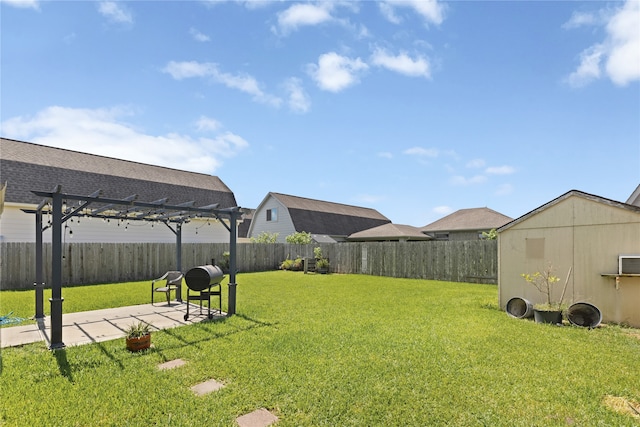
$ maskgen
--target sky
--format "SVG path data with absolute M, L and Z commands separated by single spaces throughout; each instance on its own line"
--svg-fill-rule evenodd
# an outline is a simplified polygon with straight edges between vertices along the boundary
M 362 1 L 303 2 L 285 1 L 98 1 L 0 0 L 0 133 L 2 137 L 218 176 L 234 193 L 239 207 L 256 208 L 270 191 L 374 209 L 396 223 L 422 227 L 460 209 L 487 207 L 515 219 L 573 189 L 624 202 L 640 183 L 640 0 L 618 1 Z

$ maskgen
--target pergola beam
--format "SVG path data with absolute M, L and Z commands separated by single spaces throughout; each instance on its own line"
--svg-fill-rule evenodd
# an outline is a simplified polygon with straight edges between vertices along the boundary
M 36 210 L 23 209 L 24 212 L 36 214 L 36 318 L 44 317 L 42 306 L 42 296 L 44 285 L 42 278 L 42 233 L 50 226 L 42 227 L 42 215 L 48 203 L 47 199 L 51 200 L 51 207 L 46 211 L 52 215 L 51 227 L 52 231 L 52 262 L 51 333 L 50 349 L 54 350 L 66 347 L 62 339 L 62 269 L 62 223 L 75 216 L 109 219 L 161 222 L 168 226 L 176 236 L 177 268 L 181 271 L 181 253 L 182 225 L 195 217 L 220 219 L 220 215 L 228 217 L 230 224 L 221 223 L 230 231 L 230 270 L 228 310 L 228 316 L 235 314 L 236 298 L 236 262 L 237 222 L 241 214 L 239 207 L 218 209 L 219 204 L 215 203 L 201 207 L 194 207 L 195 200 L 175 205 L 167 205 L 167 198 L 151 202 L 139 202 L 136 194 L 123 199 L 103 198 L 101 189 L 87 196 L 62 193 L 62 187 L 58 184 L 52 192 L 32 191 L 35 195 L 45 198 L 38 206 Z M 70 201 L 79 202 L 79 207 L 64 209 L 63 204 Z M 151 208 L 147 213 L 139 212 L 134 216 L 128 215 L 143 208 Z M 88 208 L 92 203 L 99 203 L 103 206 L 92 210 Z M 113 208 L 126 206 L 126 210 Z M 176 224 L 175 231 L 170 224 Z

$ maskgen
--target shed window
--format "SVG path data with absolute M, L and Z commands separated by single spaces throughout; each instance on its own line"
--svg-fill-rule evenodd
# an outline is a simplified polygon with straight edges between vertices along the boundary
M 546 256 L 544 254 L 545 238 L 526 238 L 526 257 L 530 259 L 542 259 Z
M 272 222 L 277 221 L 277 208 L 271 208 L 266 211 L 266 219 L 268 222 Z

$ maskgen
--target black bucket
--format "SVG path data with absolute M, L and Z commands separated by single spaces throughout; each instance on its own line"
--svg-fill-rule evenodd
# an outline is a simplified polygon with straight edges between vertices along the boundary
M 602 315 L 599 309 L 593 305 L 585 302 L 578 303 L 575 303 L 570 306 L 567 312 L 567 317 L 570 323 L 577 326 L 592 328 L 598 327 L 602 320 Z
M 506 307 L 506 311 L 509 316 L 517 318 L 529 318 L 533 316 L 533 304 L 527 300 L 519 297 L 515 297 L 510 299 L 507 303 Z

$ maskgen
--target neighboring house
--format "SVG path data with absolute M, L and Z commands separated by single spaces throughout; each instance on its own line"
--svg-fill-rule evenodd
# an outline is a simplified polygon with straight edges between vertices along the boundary
M 270 192 L 263 200 L 255 211 L 249 230 L 248 237 L 257 237 L 261 232 L 278 233 L 277 242 L 285 242 L 286 237 L 296 232 L 307 232 L 313 235 L 318 235 L 316 241 L 326 241 L 326 236 L 336 241 L 344 241 L 350 234 L 392 222 L 374 209 L 347 205 Z
M 255 209 L 244 208 L 242 215 L 242 221 L 238 227 L 238 235 L 237 235 L 239 239 L 243 239 L 247 238 L 249 229 L 255 212 Z
M 123 199 L 132 195 L 138 195 L 137 202 L 153 202 L 168 197 L 167 204 L 176 205 L 195 200 L 195 208 L 219 202 L 219 208 L 236 206 L 235 195 L 218 177 L 204 174 L 122 160 L 8 139 L 0 138 L 0 183 L 7 183 L 4 200 L 4 208 L 0 222 L 0 242 L 35 242 L 35 215 L 22 212 L 22 209 L 34 209 L 43 199 L 33 194 L 31 190 L 52 191 L 57 184 L 61 185 L 63 193 L 86 196 L 100 189 L 104 198 Z M 123 221 L 92 218 L 73 218 L 65 223 L 64 241 L 83 242 L 175 242 L 175 234 L 162 223 L 151 223 L 144 221 Z M 209 242 L 229 242 L 229 231 L 216 220 L 196 219 L 184 225 L 182 232 L 182 243 Z M 43 241 L 51 241 L 51 232 L 44 232 Z
M 587 302 L 599 308 L 605 322 L 623 323 L 640 328 L 640 258 L 640 207 L 577 191 L 572 190 L 509 223 L 498 229 L 499 277 L 499 304 L 503 309 L 510 299 L 516 297 L 525 299 L 534 304 L 544 302 L 542 294 L 521 277 L 522 273 L 536 273 L 551 264 L 560 281 L 552 298 L 558 300 L 570 269 L 565 297 L 566 303 Z M 629 255 L 639 257 L 626 259 L 621 272 L 621 258 Z
M 636 206 L 640 206 L 640 184 L 639 184 L 631 195 L 626 202 L 628 204 L 634 205 Z
M 408 225 L 395 224 L 389 223 L 383 225 L 358 232 L 350 235 L 347 240 L 352 241 L 419 241 L 432 240 L 432 237 L 428 236 L 421 232 L 419 228 Z
M 482 239 L 482 233 L 501 227 L 513 219 L 489 208 L 481 208 L 461 209 L 434 222 L 421 228 L 420 231 L 436 240 L 475 240 Z

